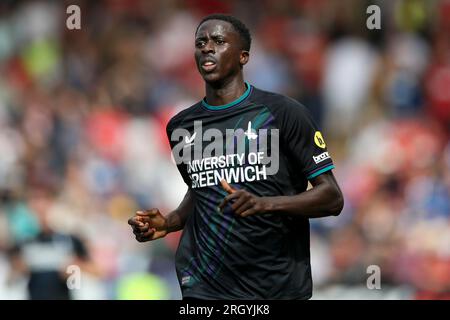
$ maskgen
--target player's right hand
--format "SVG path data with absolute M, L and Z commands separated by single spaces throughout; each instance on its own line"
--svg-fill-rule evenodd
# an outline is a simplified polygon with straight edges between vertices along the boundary
M 128 224 L 132 227 L 132 229 L 137 241 L 141 242 L 145 242 L 158 239 L 166 236 L 168 232 L 168 228 L 167 219 L 162 215 L 158 209 L 154 208 L 153 209 L 141 211 L 137 211 L 135 215 L 128 220 Z

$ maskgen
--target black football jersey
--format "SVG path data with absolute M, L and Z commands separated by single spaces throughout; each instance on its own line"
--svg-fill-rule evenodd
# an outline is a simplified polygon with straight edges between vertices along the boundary
M 229 204 L 222 212 L 217 208 L 227 194 L 219 182 L 224 179 L 235 189 L 245 189 L 258 196 L 288 196 L 306 191 L 308 180 L 334 168 L 323 137 L 306 108 L 295 100 L 282 95 L 260 90 L 246 83 L 247 90 L 240 98 L 226 105 L 214 106 L 207 104 L 205 99 L 174 116 L 167 125 L 167 133 L 178 169 L 185 182 L 195 195 L 195 208 L 186 221 L 176 255 L 176 269 L 183 296 L 204 299 L 306 299 L 312 296 L 312 283 L 310 261 L 309 222 L 307 218 L 280 213 L 256 214 L 245 217 L 236 216 Z

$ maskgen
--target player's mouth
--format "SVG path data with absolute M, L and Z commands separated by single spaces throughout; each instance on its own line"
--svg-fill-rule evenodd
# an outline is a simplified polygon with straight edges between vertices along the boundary
M 215 69 L 217 65 L 215 61 L 208 59 L 201 63 L 201 68 L 206 72 L 211 72 Z

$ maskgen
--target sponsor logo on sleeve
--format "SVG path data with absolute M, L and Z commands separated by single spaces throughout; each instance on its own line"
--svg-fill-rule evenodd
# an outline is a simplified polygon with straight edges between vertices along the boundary
M 325 149 L 326 145 L 322 135 L 320 131 L 316 131 L 314 137 L 314 141 L 317 146 L 323 149 Z
M 313 159 L 316 164 L 317 164 L 325 160 L 330 158 L 329 154 L 328 152 L 324 152 L 322 153 L 317 156 L 313 156 Z

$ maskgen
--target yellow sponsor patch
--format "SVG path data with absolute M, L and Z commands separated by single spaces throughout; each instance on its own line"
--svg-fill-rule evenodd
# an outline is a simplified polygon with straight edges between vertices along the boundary
M 317 146 L 323 149 L 326 147 L 325 141 L 324 140 L 320 131 L 316 131 L 314 137 L 314 141 Z

